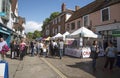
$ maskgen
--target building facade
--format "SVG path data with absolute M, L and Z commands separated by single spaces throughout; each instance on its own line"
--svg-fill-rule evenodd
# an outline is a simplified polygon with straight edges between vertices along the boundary
M 14 39 L 15 39 L 15 36 L 16 38 L 18 34 L 17 31 L 14 30 L 17 30 L 19 31 L 22 30 L 22 32 L 24 28 L 22 24 L 22 26 L 17 27 L 17 24 L 15 27 L 15 23 L 18 23 L 18 18 L 19 20 L 18 15 L 18 0 L 0 0 L 0 34 L 2 34 L 4 38 L 7 42 L 9 45 L 10 43 L 10 41 Z
M 47 24 L 46 24 L 44 32 L 44 37 L 53 36 L 57 34 L 57 33 L 61 33 L 62 34 L 66 31 L 65 28 L 65 22 L 69 19 L 73 12 L 72 10 L 66 9 L 66 5 L 63 3 L 61 7 L 61 13 Z
M 110 40 L 112 40 L 113 41 L 115 46 L 117 47 L 118 51 L 120 51 L 120 37 L 116 37 L 112 36 L 112 31 L 115 30 L 120 30 L 120 9 L 119 11 L 120 5 L 120 0 L 97 0 L 89 4 L 84 7 L 81 8 L 77 11 L 73 13 L 73 14 L 66 23 L 65 25 L 65 29 L 70 32 L 72 33 L 73 32 L 79 28 L 83 26 L 88 28 L 95 32 L 96 33 L 102 35 L 103 39 L 103 47 L 106 48 L 106 42 Z

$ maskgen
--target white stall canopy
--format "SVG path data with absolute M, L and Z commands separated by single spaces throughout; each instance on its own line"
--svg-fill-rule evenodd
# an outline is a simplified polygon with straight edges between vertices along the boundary
M 74 32 L 70 34 L 74 36 L 75 35 L 82 36 L 80 37 L 85 37 L 98 38 L 98 35 L 96 34 L 92 31 L 84 27 L 82 27 L 80 28 Z
M 71 34 L 67 31 L 63 34 L 63 40 L 65 40 L 66 36 Z
M 64 36 L 60 33 L 59 33 L 54 36 L 52 37 L 55 38 L 59 38 Z

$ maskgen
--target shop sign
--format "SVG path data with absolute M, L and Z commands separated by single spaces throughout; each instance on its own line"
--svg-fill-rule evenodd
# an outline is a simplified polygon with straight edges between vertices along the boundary
M 0 11 L 0 16 L 5 16 L 6 14 L 7 13 L 1 12 Z
M 120 37 L 120 30 L 113 30 L 112 32 L 112 36 L 119 37 Z

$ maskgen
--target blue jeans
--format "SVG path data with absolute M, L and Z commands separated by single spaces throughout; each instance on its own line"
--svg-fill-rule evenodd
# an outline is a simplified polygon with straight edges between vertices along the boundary
M 62 58 L 63 54 L 63 49 L 59 49 L 60 60 Z
M 34 56 L 34 47 L 32 47 L 31 50 L 31 56 Z
M 92 66 L 94 70 L 96 67 L 96 59 L 92 59 Z

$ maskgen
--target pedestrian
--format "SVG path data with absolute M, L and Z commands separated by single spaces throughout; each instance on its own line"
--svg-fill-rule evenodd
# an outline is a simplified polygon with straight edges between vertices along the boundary
M 43 56 L 46 57 L 47 55 L 47 47 L 44 43 L 43 48 Z
M 4 39 L 2 35 L 0 33 L 0 60 L 5 60 L 6 51 L 7 53 L 9 50 L 9 48 L 6 41 Z
M 43 53 L 43 45 L 44 45 L 43 41 L 41 41 L 40 46 L 40 55 L 44 54 Z
M 97 40 L 95 40 L 94 39 L 93 44 L 91 48 L 91 52 L 90 56 L 92 59 L 92 65 L 93 71 L 96 71 L 96 60 L 98 57 L 99 49 Z
M 53 52 L 52 56 L 55 56 L 57 54 L 58 46 L 57 42 L 54 40 L 53 41 Z
M 20 45 L 19 44 L 20 50 L 20 60 L 23 60 L 23 58 L 25 54 L 26 49 L 25 51 L 26 43 L 25 44 L 24 39 L 22 39 Z
M 52 40 L 50 40 L 49 49 L 49 53 L 52 57 L 53 55 L 53 44 Z
M 40 44 L 38 40 L 36 43 L 36 51 L 37 53 L 35 54 L 39 55 L 40 53 Z
M 106 53 L 106 59 L 104 67 L 104 71 L 108 66 L 110 63 L 109 71 L 112 72 L 113 71 L 113 67 L 115 60 L 117 52 L 115 47 L 114 47 L 112 42 L 110 41 L 108 42 L 108 46 L 105 51 Z
M 59 43 L 59 54 L 61 60 L 63 55 L 64 43 L 62 39 L 61 39 Z
M 17 44 L 15 40 L 14 39 L 10 45 L 11 51 L 11 59 L 15 58 L 17 54 L 17 50 L 18 48 Z
M 34 42 L 32 40 L 30 43 L 31 52 L 31 56 L 34 56 Z

